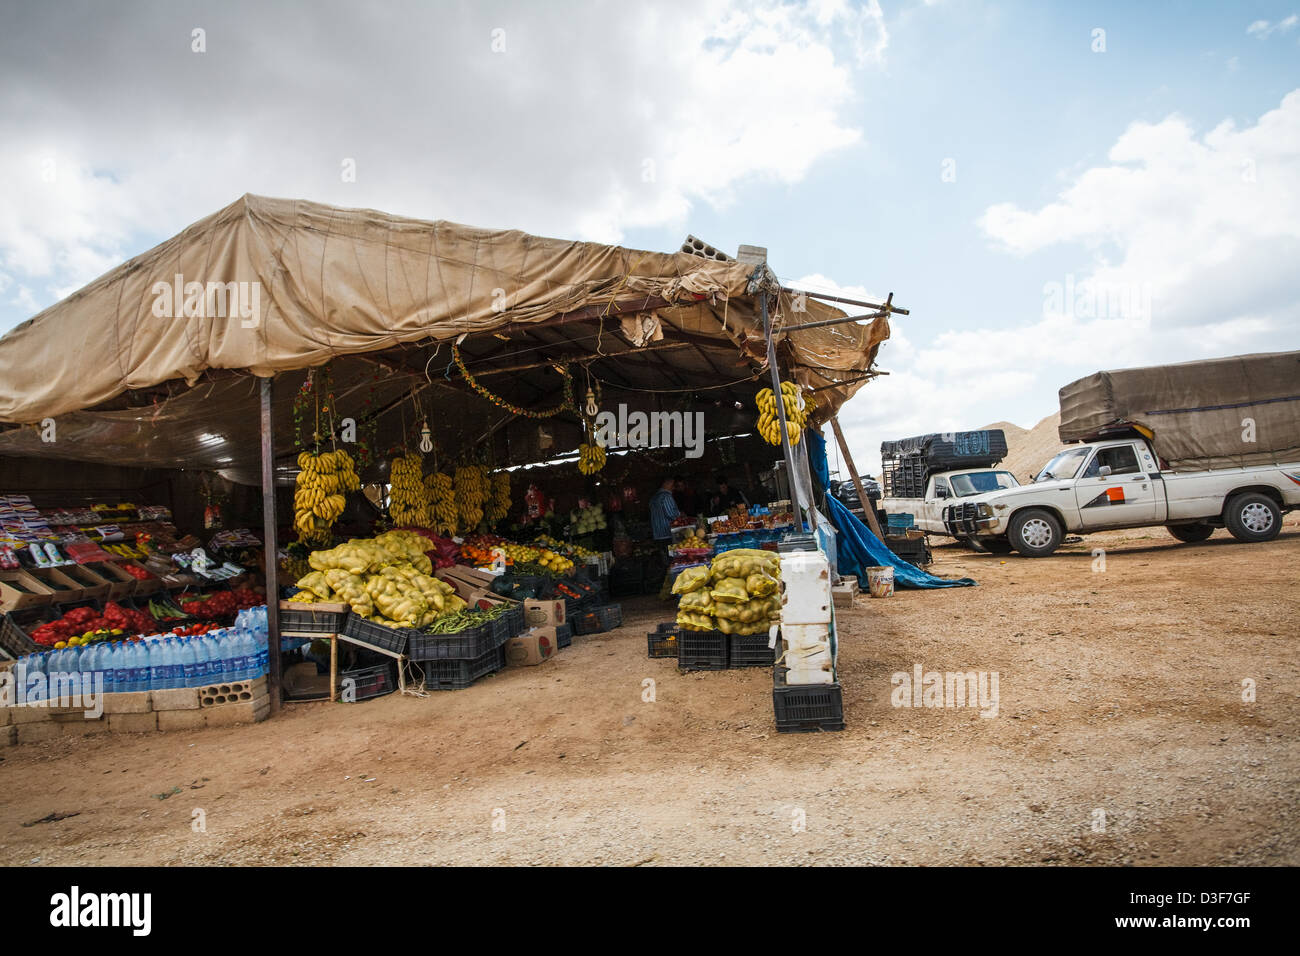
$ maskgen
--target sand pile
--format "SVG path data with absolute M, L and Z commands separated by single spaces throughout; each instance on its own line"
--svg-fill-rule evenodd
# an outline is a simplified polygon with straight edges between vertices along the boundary
M 1036 474 L 1064 445 L 1059 441 L 1058 428 L 1060 420 L 1059 411 L 1044 418 L 1031 429 L 1027 430 L 1008 422 L 998 422 L 984 427 L 988 429 L 1000 428 L 1004 431 L 1008 447 L 1008 455 L 999 467 L 1012 472 L 1021 483 L 1027 482 L 1029 475 Z

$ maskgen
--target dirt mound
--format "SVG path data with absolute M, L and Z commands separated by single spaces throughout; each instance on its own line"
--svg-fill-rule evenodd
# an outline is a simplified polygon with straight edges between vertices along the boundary
M 1023 484 L 1029 474 L 1036 474 L 1051 457 L 1064 446 L 1059 440 L 1058 429 L 1060 421 L 1059 411 L 1044 418 L 1032 428 L 1027 430 L 1008 422 L 999 422 L 984 427 L 990 429 L 999 428 L 1004 431 L 1008 446 L 1008 454 L 1000 467 L 1012 472 Z

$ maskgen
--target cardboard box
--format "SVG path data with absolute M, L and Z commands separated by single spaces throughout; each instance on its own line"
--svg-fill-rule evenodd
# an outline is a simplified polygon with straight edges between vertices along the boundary
M 86 598 L 84 581 L 75 580 L 66 572 L 76 565 L 66 565 L 58 568 L 32 568 L 27 574 L 36 579 L 52 593 L 52 601 L 61 603 L 76 602 Z M 106 582 L 100 582 L 105 584 L 104 591 L 107 591 Z
M 138 583 L 136 578 L 114 563 L 105 561 L 82 565 L 109 583 L 108 600 L 119 601 L 129 597 L 136 593 Z
M 539 664 L 555 656 L 558 648 L 554 626 L 533 629 L 520 636 L 511 639 L 506 645 L 506 662 L 508 666 L 530 666 Z
M 0 571 L 0 613 L 31 606 L 47 605 L 52 601 L 54 590 L 22 569 Z
M 66 565 L 54 570 L 61 572 L 74 581 L 83 589 L 78 600 L 95 599 L 101 601 L 108 601 L 111 583 L 86 565 Z
M 566 622 L 565 609 L 565 603 L 562 598 L 557 600 L 528 600 L 524 601 L 525 609 L 525 623 L 531 626 L 537 626 L 558 625 Z
M 470 609 L 488 610 L 493 606 L 502 604 L 511 605 L 518 605 L 517 601 L 486 590 L 476 590 L 467 600 Z

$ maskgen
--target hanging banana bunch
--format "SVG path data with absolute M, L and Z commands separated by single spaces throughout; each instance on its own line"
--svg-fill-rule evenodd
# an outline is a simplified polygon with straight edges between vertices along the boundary
M 389 513 L 395 526 L 431 527 L 433 519 L 430 506 L 430 496 L 423 477 L 423 460 L 420 455 L 408 452 L 405 456 L 393 458 L 390 467 L 390 500 Z
M 469 533 L 475 531 L 484 518 L 483 504 L 488 500 L 490 490 L 486 478 L 486 470 L 476 465 L 464 465 L 456 468 L 453 479 L 459 528 L 462 532 Z
M 509 514 L 511 502 L 510 497 L 511 484 L 509 471 L 501 470 L 491 475 L 491 497 L 487 515 L 489 523 L 494 524 L 504 518 Z
M 458 514 L 452 477 L 444 473 L 436 472 L 425 477 L 425 484 L 431 496 L 431 505 L 434 522 L 431 526 L 442 536 L 453 536 L 457 530 Z
M 300 470 L 296 478 L 294 527 L 304 544 L 328 544 L 332 537 L 331 528 L 346 507 L 345 493 L 359 489 L 359 482 L 350 457 L 345 452 L 335 451 L 316 454 L 304 451 L 297 458 Z
M 788 437 L 792 446 L 798 444 L 811 407 L 802 400 L 800 387 L 792 382 L 782 382 L 780 387 L 786 420 Z M 756 404 L 760 412 L 757 424 L 757 429 L 764 440 L 773 445 L 781 445 L 780 420 L 773 391 L 769 388 L 765 388 L 756 395 Z
M 606 454 L 604 448 L 597 443 L 584 443 L 579 446 L 580 457 L 579 462 L 579 471 L 585 475 L 591 475 L 603 469 L 606 462 Z

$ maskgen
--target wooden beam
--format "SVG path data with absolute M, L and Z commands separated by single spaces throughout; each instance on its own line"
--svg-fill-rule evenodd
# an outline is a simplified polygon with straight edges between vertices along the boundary
M 855 486 L 869 526 L 878 539 L 884 544 L 884 537 L 875 514 L 874 505 L 866 494 L 852 457 L 838 421 L 838 416 L 834 416 L 830 420 L 831 425 Z
M 267 680 L 270 699 L 270 710 L 272 717 L 280 712 L 281 705 L 281 667 L 280 652 L 277 524 L 276 513 L 274 445 L 272 410 L 272 378 L 260 379 L 260 417 L 261 471 L 264 529 L 264 572 L 267 595 L 268 649 L 268 669 Z

